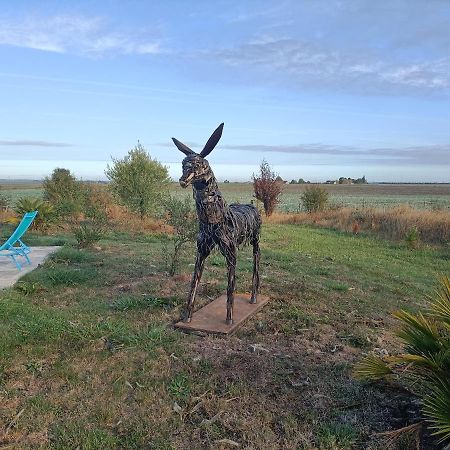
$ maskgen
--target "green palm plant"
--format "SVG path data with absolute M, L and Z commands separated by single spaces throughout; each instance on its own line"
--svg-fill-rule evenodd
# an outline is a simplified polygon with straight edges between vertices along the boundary
M 433 297 L 428 297 L 428 307 L 425 311 L 414 314 L 402 310 L 393 314 L 402 323 L 398 335 L 405 343 L 405 353 L 399 355 L 382 357 L 370 355 L 361 360 L 354 368 L 354 374 L 357 378 L 368 381 L 383 379 L 389 381 L 400 381 L 406 384 L 410 390 L 419 396 L 422 401 L 422 412 L 427 423 L 432 432 L 438 439 L 439 443 L 450 443 L 450 279 L 443 275 Z
M 14 210 L 20 216 L 28 212 L 37 210 L 38 214 L 35 219 L 32 225 L 32 229 L 44 231 L 55 221 L 56 217 L 54 207 L 50 203 L 37 198 L 27 197 L 21 197 L 16 203 Z

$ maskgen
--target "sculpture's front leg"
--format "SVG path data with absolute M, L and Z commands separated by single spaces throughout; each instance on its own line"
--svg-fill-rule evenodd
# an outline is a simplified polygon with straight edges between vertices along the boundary
M 198 251 L 196 259 L 195 267 L 191 283 L 190 290 L 189 294 L 187 299 L 185 312 L 183 320 L 185 322 L 190 322 L 192 318 L 193 311 L 197 289 L 199 283 L 203 272 L 204 266 L 205 261 L 207 256 Z

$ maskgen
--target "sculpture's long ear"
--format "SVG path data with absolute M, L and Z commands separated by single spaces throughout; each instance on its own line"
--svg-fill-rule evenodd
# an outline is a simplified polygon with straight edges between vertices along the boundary
M 180 151 L 187 155 L 195 154 L 196 153 L 187 146 L 181 142 L 176 139 L 177 138 L 172 138 L 172 139 L 174 143 Z
M 224 125 L 224 123 L 221 123 L 213 133 L 209 139 L 208 140 L 200 154 L 201 157 L 205 157 L 214 149 L 221 137 Z

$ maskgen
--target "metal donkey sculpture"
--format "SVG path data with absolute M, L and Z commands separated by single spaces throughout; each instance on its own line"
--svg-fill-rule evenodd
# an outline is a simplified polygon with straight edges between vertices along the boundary
M 237 250 L 240 245 L 253 245 L 253 270 L 251 302 L 256 304 L 259 286 L 259 269 L 260 251 L 259 244 L 261 220 L 258 210 L 252 205 L 236 204 L 227 205 L 223 198 L 214 175 L 205 157 L 211 153 L 222 136 L 223 122 L 213 133 L 205 145 L 202 151 L 198 154 L 176 139 L 171 138 L 179 150 L 186 155 L 182 163 L 183 174 L 179 181 L 181 186 L 185 188 L 192 184 L 199 224 L 199 232 L 197 240 L 197 254 L 194 272 L 186 305 L 185 314 L 183 320 L 190 323 L 192 317 L 197 288 L 201 278 L 206 258 L 217 245 L 227 263 L 228 275 L 226 323 L 230 325 L 233 323 L 233 309 L 235 286 L 235 274 L 237 254 Z

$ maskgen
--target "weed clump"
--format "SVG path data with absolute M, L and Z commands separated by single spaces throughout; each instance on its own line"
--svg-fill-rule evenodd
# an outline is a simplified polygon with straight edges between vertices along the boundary
M 169 256 L 169 273 L 172 277 L 176 272 L 179 265 L 180 254 L 183 247 L 190 242 L 196 242 L 198 231 L 198 226 L 197 217 L 191 205 L 191 201 L 187 196 L 184 200 L 180 200 L 174 197 L 169 197 L 165 203 L 165 214 L 164 219 L 167 225 L 171 226 L 174 233 L 172 238 L 173 246 L 173 250 Z
M 109 224 L 107 198 L 106 200 L 101 189 L 93 185 L 86 185 L 84 189 L 84 195 L 82 207 L 82 219 L 73 223 L 72 227 L 75 238 L 80 248 L 84 248 L 91 247 L 103 238 L 107 232 Z
M 407 233 L 405 237 L 405 241 L 409 249 L 415 249 L 418 247 L 419 239 L 419 232 L 417 228 L 418 227 L 413 226 Z

